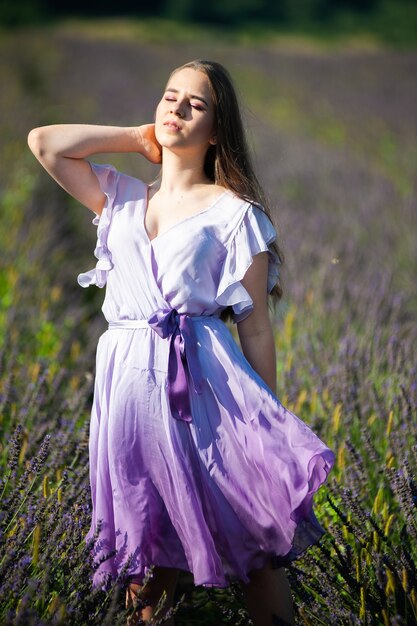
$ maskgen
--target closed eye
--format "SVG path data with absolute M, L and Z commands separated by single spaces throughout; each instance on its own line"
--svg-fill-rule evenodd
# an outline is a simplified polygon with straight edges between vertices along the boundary
M 205 107 L 199 103 L 194 104 L 196 103 L 189 102 L 189 105 L 196 110 L 200 111 L 204 111 L 205 109 Z M 174 97 L 170 96 L 165 96 L 165 101 L 175 102 L 178 100 Z

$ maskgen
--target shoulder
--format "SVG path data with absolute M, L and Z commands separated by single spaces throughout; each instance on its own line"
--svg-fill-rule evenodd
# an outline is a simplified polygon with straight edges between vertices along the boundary
M 220 242 L 228 249 L 238 233 L 244 226 L 250 211 L 252 211 L 252 206 L 250 202 L 238 196 L 232 191 L 225 188 L 218 188 L 217 197 L 213 204 L 209 215 L 214 236 Z
M 224 195 L 226 198 L 229 205 L 244 214 L 249 213 L 247 212 L 253 213 L 256 215 L 263 215 L 269 219 L 262 205 L 258 202 L 248 197 L 244 197 L 239 195 L 232 190 L 218 185 L 216 185 L 218 192 L 218 196 Z
M 273 223 L 261 204 L 248 198 L 242 198 L 230 190 L 225 190 L 224 196 L 225 198 L 225 208 L 227 208 L 226 215 L 234 218 L 231 223 L 235 228 L 242 227 L 244 223 L 246 224 L 257 223 L 261 226 L 273 228 Z
M 101 164 L 89 162 L 92 169 L 98 178 L 102 190 L 115 196 L 121 201 L 137 200 L 146 197 L 148 187 L 146 183 L 139 179 L 130 175 L 124 173 L 118 170 L 112 164 Z
M 233 194 L 227 196 L 227 202 L 224 208 L 222 219 L 224 226 L 224 242 L 227 248 L 248 248 L 260 251 L 268 249 L 269 244 L 277 238 L 277 231 L 272 221 L 261 205 L 256 202 L 243 199 Z

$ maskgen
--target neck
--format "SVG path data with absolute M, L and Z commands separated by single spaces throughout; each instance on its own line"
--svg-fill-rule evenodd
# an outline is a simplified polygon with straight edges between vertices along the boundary
M 163 163 L 161 181 L 159 191 L 167 194 L 178 193 L 183 193 L 189 191 L 194 185 L 210 183 L 204 171 L 204 155 L 200 157 L 193 154 L 188 155 L 175 153 L 164 148 L 163 151 Z

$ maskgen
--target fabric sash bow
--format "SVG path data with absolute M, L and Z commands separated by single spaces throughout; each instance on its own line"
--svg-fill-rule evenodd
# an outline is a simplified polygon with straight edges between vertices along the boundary
M 174 418 L 187 422 L 192 421 L 189 387 L 189 379 L 192 383 L 194 390 L 199 395 L 202 391 L 202 376 L 197 351 L 197 341 L 192 320 L 187 314 L 179 314 L 176 309 L 161 309 L 153 313 L 147 320 L 150 327 L 163 338 L 169 338 L 170 343 L 169 350 L 168 373 L 168 393 L 170 409 Z

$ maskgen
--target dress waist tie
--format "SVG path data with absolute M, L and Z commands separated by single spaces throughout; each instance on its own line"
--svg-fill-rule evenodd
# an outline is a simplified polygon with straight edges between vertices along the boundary
M 189 378 L 192 383 L 195 392 L 201 395 L 203 380 L 197 350 L 197 340 L 192 319 L 206 319 L 213 316 L 190 316 L 184 313 L 178 313 L 176 309 L 161 309 L 154 312 L 148 319 L 126 320 L 118 320 L 109 323 L 109 330 L 121 329 L 152 328 L 160 337 L 169 339 L 168 376 L 168 394 L 170 409 L 174 418 L 187 422 L 191 422 L 192 418 L 189 388 Z

